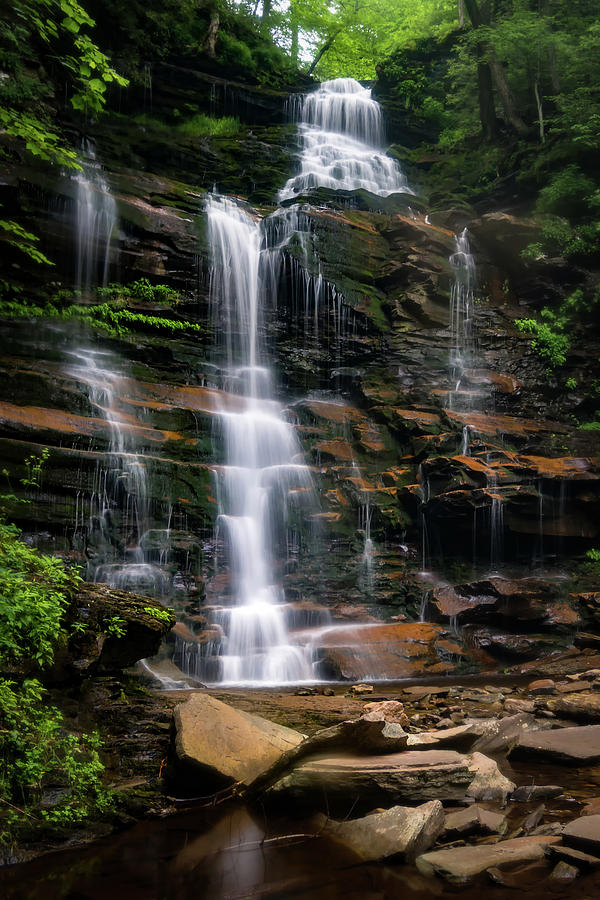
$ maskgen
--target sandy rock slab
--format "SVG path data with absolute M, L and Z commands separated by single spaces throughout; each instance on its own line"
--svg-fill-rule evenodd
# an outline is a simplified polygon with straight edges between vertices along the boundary
M 414 808 L 395 806 L 382 812 L 376 812 L 362 818 L 340 822 L 330 820 L 323 816 L 318 818 L 324 834 L 332 837 L 352 850 L 365 861 L 374 861 L 393 857 L 405 861 L 412 861 L 420 854 L 431 847 L 443 829 L 444 825 L 444 812 L 440 800 L 433 800 Z
M 563 832 L 563 841 L 570 847 L 597 856 L 600 854 L 600 815 L 596 814 L 582 817 L 571 822 L 566 826 Z
M 283 754 L 293 749 L 304 740 L 304 735 L 289 728 L 281 726 L 260 717 L 237 710 L 205 693 L 196 693 L 175 709 L 174 718 L 176 731 L 175 748 L 178 770 L 193 782 L 207 783 L 211 786 L 239 783 L 247 786 L 277 762 Z
M 590 764 L 600 761 L 600 724 L 587 726 L 571 727 L 533 733 L 523 733 L 516 744 L 508 756 L 533 756 L 550 759 L 557 762 L 574 765 Z
M 492 845 L 483 844 L 453 848 L 430 852 L 419 856 L 416 861 L 417 868 L 423 875 L 437 875 L 452 883 L 466 883 L 491 868 L 500 869 L 517 863 L 530 862 L 543 859 L 549 846 L 560 842 L 560 836 L 531 836 L 502 841 Z
M 404 752 L 377 756 L 334 756 L 306 761 L 278 781 L 270 792 L 271 796 L 291 799 L 303 805 L 311 805 L 321 808 L 327 803 L 344 814 L 356 803 L 364 810 L 401 803 L 418 804 L 437 799 L 443 801 L 462 801 L 467 796 L 475 800 L 503 800 L 515 788 L 514 784 L 502 776 L 495 762 L 481 754 L 464 755 L 455 751 L 434 749 Z

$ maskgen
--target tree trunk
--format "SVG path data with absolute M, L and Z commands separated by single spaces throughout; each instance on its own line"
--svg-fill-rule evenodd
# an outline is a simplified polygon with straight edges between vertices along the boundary
M 495 104 L 494 99 L 491 72 L 489 66 L 484 60 L 485 52 L 485 47 L 481 44 L 477 45 L 478 64 L 477 68 L 479 109 L 483 138 L 487 141 L 492 141 L 496 136 L 497 132 Z
M 203 45 L 203 49 L 209 57 L 214 59 L 216 56 L 216 43 L 218 36 L 220 21 L 219 13 L 215 11 L 212 13 L 210 22 L 206 36 Z
M 272 0 L 262 0 L 262 19 L 263 23 L 267 21 L 270 16 L 272 8 Z
M 512 93 L 508 84 L 502 64 L 499 62 L 493 50 L 488 45 L 487 50 L 488 60 L 494 86 L 499 96 L 504 112 L 506 120 L 513 130 L 520 136 L 526 136 L 529 132 L 529 128 L 518 114 Z
M 291 48 L 290 52 L 293 63 L 297 66 L 299 58 L 299 27 L 297 15 L 294 2 L 291 0 L 290 5 L 290 20 L 291 42 Z
M 522 136 L 530 131 L 517 112 L 513 96 L 507 81 L 503 66 L 498 60 L 493 49 L 487 41 L 483 41 L 478 44 L 478 56 L 481 60 L 483 65 L 488 67 L 491 77 L 491 82 L 498 95 L 503 108 L 506 121 L 515 132 Z M 465 6 L 474 29 L 490 24 L 491 14 L 488 0 L 483 3 L 480 10 L 476 0 L 464 0 Z M 482 128 L 486 131 L 487 124 L 482 115 Z M 480 82 L 480 113 L 481 111 L 481 80 Z
M 459 27 L 464 27 L 466 19 L 465 14 L 465 0 L 458 0 L 458 15 Z
M 325 53 L 330 49 L 338 35 L 342 29 L 339 29 L 331 35 L 320 48 L 307 71 L 306 75 L 312 75 L 316 67 Z
M 535 95 L 538 113 L 540 141 L 542 144 L 545 143 L 545 129 L 544 124 L 542 103 L 539 91 L 537 79 L 534 83 L 534 93 Z

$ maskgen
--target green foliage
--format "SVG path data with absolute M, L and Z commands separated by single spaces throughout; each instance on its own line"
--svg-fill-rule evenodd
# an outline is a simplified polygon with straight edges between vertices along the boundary
M 600 549 L 592 548 L 586 552 L 586 558 L 594 562 L 600 563 Z
M 12 220 L 6 220 L 0 219 L 0 229 L 4 234 L 4 240 L 7 244 L 23 253 L 34 262 L 49 265 L 55 264 L 39 250 L 36 246 L 39 240 L 37 236 L 23 228 L 20 224 Z M 2 116 L 2 112 L 0 109 L 0 120 Z
M 162 609 L 155 607 L 148 607 L 150 606 L 142 608 L 145 613 L 158 621 L 162 624 L 169 624 L 171 621 L 171 615 L 170 611 L 166 609 Z
M 522 333 L 531 334 L 535 336 L 531 343 L 531 347 L 543 359 L 547 361 L 551 369 L 564 365 L 570 344 L 568 337 L 558 331 L 553 330 L 548 323 L 540 323 L 534 319 L 517 319 L 514 323 Z
M 591 296 L 581 289 L 575 290 L 563 300 L 557 311 L 546 307 L 542 309 L 540 315 L 542 322 L 532 318 L 515 320 L 516 327 L 523 333 L 535 335 L 530 347 L 543 359 L 547 361 L 550 371 L 565 364 L 571 341 L 570 335 L 576 327 L 594 315 L 600 301 L 600 288 L 597 288 Z
M 569 218 L 578 217 L 587 211 L 588 201 L 595 188 L 595 183 L 580 170 L 579 166 L 572 164 L 553 175 L 548 184 L 541 189 L 538 197 L 537 208 L 540 212 L 567 216 Z
M 10 664 L 33 661 L 42 667 L 52 664 L 55 649 L 62 635 L 62 622 L 70 594 L 79 580 L 77 576 L 67 570 L 61 560 L 40 554 L 19 540 L 19 528 L 0 520 L 0 660 Z
M 65 298 L 61 294 L 42 306 L 38 306 L 33 303 L 10 300 L 0 301 L 0 318 L 56 318 L 66 320 L 78 320 L 113 337 L 122 337 L 137 331 L 146 331 L 172 335 L 202 333 L 206 332 L 204 325 L 186 320 L 165 318 L 132 311 L 123 307 L 128 298 L 135 297 L 129 290 L 122 292 L 118 285 L 107 289 L 114 299 L 95 305 L 65 304 Z M 179 295 L 164 286 L 152 287 L 153 302 L 173 303 L 178 301 Z M 148 289 L 143 285 L 139 290 L 143 292 Z
M 25 486 L 30 487 L 41 487 L 41 477 L 44 466 L 50 455 L 50 449 L 44 448 L 39 456 L 33 454 L 25 459 L 26 475 L 21 479 L 21 483 Z
M 46 703 L 44 690 L 38 680 L 26 680 L 20 685 L 5 679 L 0 679 L 0 842 L 12 843 L 19 829 L 43 821 L 52 825 L 72 825 L 98 814 L 104 814 L 113 807 L 113 796 L 102 784 L 104 768 L 99 756 L 100 740 L 96 733 L 78 735 L 66 732 L 61 712 Z M 50 804 L 43 803 L 45 787 L 54 795 Z
M 568 377 L 565 382 L 565 386 L 567 390 L 575 390 L 577 387 L 577 380 L 573 377 Z
M 121 616 L 116 615 L 106 619 L 102 623 L 103 630 L 109 637 L 120 638 L 126 637 L 127 632 L 126 621 Z
M 132 299 L 155 304 L 174 305 L 180 302 L 181 296 L 179 292 L 167 285 L 161 284 L 152 284 L 147 278 L 143 277 L 128 285 L 111 284 L 104 288 L 97 288 L 98 297 L 105 301 L 113 304 L 121 302 L 125 305 L 128 300 Z
M 218 118 L 198 113 L 190 119 L 183 122 L 177 126 L 177 131 L 183 136 L 192 138 L 208 136 L 234 137 L 240 132 L 240 123 L 238 119 L 234 117 L 226 117 Z

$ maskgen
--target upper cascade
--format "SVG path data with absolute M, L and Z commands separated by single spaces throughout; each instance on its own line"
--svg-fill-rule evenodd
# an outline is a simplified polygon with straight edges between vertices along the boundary
M 378 103 L 372 98 L 371 91 L 352 78 L 341 78 L 322 83 L 317 90 L 293 101 L 293 118 L 298 121 L 301 146 L 300 173 L 289 180 L 279 194 L 279 200 L 290 199 L 318 187 L 349 191 L 361 189 L 383 196 L 398 192 L 411 192 L 397 162 L 383 152 L 384 133 L 382 112 Z

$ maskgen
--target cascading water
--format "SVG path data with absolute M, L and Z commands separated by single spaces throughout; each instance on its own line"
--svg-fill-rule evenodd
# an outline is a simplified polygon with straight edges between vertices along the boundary
M 125 377 L 106 367 L 111 360 L 111 353 L 81 347 L 68 353 L 75 361 L 67 369 L 67 373 L 86 386 L 90 403 L 110 427 L 110 440 L 107 464 L 98 464 L 94 488 L 87 504 L 83 497 L 79 499 L 75 528 L 76 533 L 81 532 L 87 543 L 88 573 L 90 580 L 103 582 L 120 589 L 133 590 L 162 597 L 168 592 L 169 580 L 163 568 L 149 562 L 143 548 L 145 537 L 150 532 L 149 488 L 147 471 L 143 457 L 136 452 L 135 429 L 120 399 L 124 393 Z
M 344 78 L 322 83 L 317 90 L 296 100 L 292 109 L 293 119 L 298 122 L 301 148 L 299 174 L 289 180 L 280 193 L 280 200 L 290 199 L 318 187 L 349 191 L 363 189 L 382 197 L 397 192 L 412 193 L 396 161 L 386 155 L 382 149 L 384 138 L 383 120 L 381 108 L 371 95 L 371 91 L 352 78 Z
M 451 288 L 450 321 L 451 332 L 450 375 L 451 386 L 448 397 L 448 407 L 453 410 L 463 410 L 472 408 L 472 399 L 470 393 L 463 390 L 461 384 L 466 369 L 473 365 L 473 342 L 472 327 L 475 285 L 475 263 L 470 246 L 466 227 L 460 236 L 456 236 L 456 248 L 449 260 L 454 276 Z
M 298 496 L 298 490 L 311 488 L 310 470 L 301 461 L 301 452 L 292 425 L 284 420 L 282 407 L 270 398 L 270 378 L 261 337 L 264 297 L 275 263 L 270 250 L 263 244 L 264 228 L 232 200 L 214 196 L 208 200 L 207 209 L 213 264 L 211 296 L 214 313 L 223 333 L 228 381 L 241 396 L 234 408 L 221 410 L 220 417 L 226 464 L 217 468 L 219 510 L 218 523 L 228 548 L 234 605 L 213 611 L 212 623 L 219 626 L 225 635 L 224 650 L 220 657 L 219 681 L 286 683 L 310 679 L 313 675 L 311 661 L 304 647 L 292 644 L 286 630 L 284 592 L 276 583 L 272 550 L 286 530 L 289 498 Z
M 88 292 L 99 284 L 106 285 L 109 277 L 112 253 L 112 239 L 118 223 L 116 204 L 112 196 L 92 144 L 87 143 L 84 147 L 84 152 L 80 162 L 82 169 L 74 178 L 76 184 L 75 239 L 75 286 L 79 291 Z

